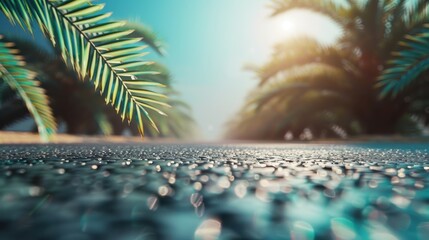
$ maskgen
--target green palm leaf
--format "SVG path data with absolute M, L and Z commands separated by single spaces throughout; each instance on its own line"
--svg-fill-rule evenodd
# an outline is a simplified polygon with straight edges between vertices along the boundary
M 423 21 L 423 22 L 427 22 L 427 20 L 429 16 L 429 2 L 422 0 L 418 1 L 414 0 L 402 0 L 403 4 L 404 13 L 402 17 L 405 23 L 410 27 L 414 27 Z
M 147 26 L 140 23 L 130 22 L 132 21 L 126 21 L 128 22 L 124 25 L 125 29 L 131 29 L 136 30 L 129 36 L 133 37 L 142 38 L 143 43 L 144 42 L 157 52 L 160 55 L 165 55 L 166 53 L 165 47 L 163 41 L 158 38 L 154 31 Z
M 24 63 L 20 56 L 16 55 L 17 51 L 11 48 L 14 44 L 8 43 L 0 42 L 0 80 L 4 81 L 13 89 L 17 92 L 24 102 L 28 110 L 32 115 L 37 125 L 38 131 L 41 137 L 44 141 L 48 141 L 50 135 L 56 131 L 56 124 L 50 107 L 49 106 L 49 102 L 44 90 L 39 87 L 39 82 L 35 80 L 35 73 L 23 67 Z
M 161 115 L 156 119 L 159 124 L 160 133 L 152 133 L 153 136 L 161 136 L 170 137 L 183 138 L 188 137 L 194 135 L 192 130 L 195 122 L 190 115 L 190 107 L 185 103 L 177 99 L 177 96 L 171 92 L 165 92 L 169 96 L 168 103 L 171 107 L 162 107 L 161 110 L 166 113 L 166 117 Z
M 392 59 L 388 62 L 389 66 L 383 72 L 379 78 L 378 87 L 382 87 L 381 96 L 384 97 L 389 94 L 397 95 L 401 91 L 418 79 L 418 76 L 429 69 L 429 35 L 427 32 L 429 29 L 429 24 L 426 24 L 424 28 L 417 34 L 406 36 L 404 41 L 399 43 L 401 50 L 393 53 Z
M 106 136 L 112 135 L 113 131 L 113 127 L 111 123 L 109 121 L 108 117 L 105 113 L 100 110 L 94 113 L 95 117 L 95 121 L 97 124 L 102 134 Z
M 156 131 L 156 125 L 143 105 L 148 103 L 164 105 L 163 101 L 146 94 L 137 94 L 135 90 L 144 90 L 150 82 L 145 77 L 158 73 L 154 72 L 130 72 L 127 65 L 138 62 L 143 62 L 139 59 L 146 54 L 139 45 L 141 39 L 129 37 L 133 30 L 123 30 L 119 27 L 125 26 L 125 22 L 113 22 L 105 21 L 111 13 L 102 13 L 103 4 L 93 4 L 88 0 L 17 0 L 9 2 L 0 2 L 0 8 L 11 21 L 31 29 L 30 19 L 34 18 L 42 29 L 50 38 L 53 44 L 59 49 L 64 60 L 77 72 L 81 79 L 87 79 L 92 82 L 108 103 L 112 105 L 123 120 L 128 119 L 129 123 L 134 120 L 138 123 L 138 128 L 141 134 L 145 134 L 143 123 L 145 118 Z

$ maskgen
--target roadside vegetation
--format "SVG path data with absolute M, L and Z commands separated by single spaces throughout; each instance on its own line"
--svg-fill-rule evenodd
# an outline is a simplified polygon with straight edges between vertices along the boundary
M 145 26 L 137 23 L 111 20 L 111 13 L 102 12 L 104 4 L 94 4 L 90 1 L 72 0 L 61 1 L 53 0 L 19 0 L 0 2 L 0 9 L 11 22 L 20 26 L 28 32 L 42 31 L 53 47 L 49 50 L 39 45 L 36 40 L 18 39 L 8 36 L 2 37 L 0 47 L 0 130 L 31 114 L 41 138 L 48 142 L 51 135 L 56 133 L 58 125 L 64 125 L 67 133 L 76 134 L 121 134 L 128 128 L 130 133 L 156 137 L 188 137 L 192 131 L 193 125 L 189 106 L 180 99 L 180 94 L 174 89 L 169 71 L 162 64 L 147 60 L 145 56 L 151 51 L 161 55 L 165 53 L 163 45 L 154 32 Z
M 409 0 L 386 0 L 346 1 L 324 0 L 320 1 L 304 0 L 273 0 L 273 17 L 295 9 L 306 9 L 323 15 L 333 20 L 342 30 L 342 35 L 333 45 L 324 45 L 308 37 L 297 37 L 278 44 L 274 49 L 271 60 L 255 70 L 260 83 L 250 94 L 244 106 L 230 124 L 227 136 L 234 139 L 263 139 L 268 140 L 324 138 L 329 137 L 347 137 L 351 135 L 380 135 L 399 134 L 420 135 L 429 123 L 429 81 L 427 73 L 429 65 L 429 2 Z

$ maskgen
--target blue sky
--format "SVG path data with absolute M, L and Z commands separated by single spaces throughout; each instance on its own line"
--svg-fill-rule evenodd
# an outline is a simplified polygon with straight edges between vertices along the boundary
M 117 19 L 128 19 L 141 22 L 151 27 L 166 44 L 168 55 L 160 61 L 168 66 L 172 74 L 175 86 L 182 94 L 182 98 L 190 104 L 193 110 L 193 114 L 200 128 L 201 138 L 214 139 L 221 137 L 228 120 L 232 119 L 242 105 L 248 92 L 256 85 L 257 81 L 254 74 L 243 69 L 244 65 L 250 63 L 260 65 L 268 59 L 273 45 L 287 38 L 303 34 L 311 35 L 326 43 L 332 42 L 339 34 L 339 30 L 328 20 L 318 15 L 303 11 L 295 11 L 273 18 L 269 17 L 270 13 L 269 0 L 129 0 L 125 1 L 111 0 L 99 0 L 106 3 L 105 11 L 113 11 L 113 17 Z M 148 57 L 157 59 L 156 54 Z

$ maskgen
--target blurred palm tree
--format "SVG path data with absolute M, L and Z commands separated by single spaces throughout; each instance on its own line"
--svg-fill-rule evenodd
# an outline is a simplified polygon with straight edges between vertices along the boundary
M 41 85 L 51 100 L 51 104 L 54 115 L 58 122 L 64 124 L 67 133 L 74 134 L 100 134 L 109 135 L 113 134 L 120 135 L 128 128 L 134 136 L 140 132 L 135 125 L 127 126 L 110 106 L 106 106 L 103 97 L 97 94 L 93 94 L 93 87 L 90 83 L 79 81 L 79 76 L 68 67 L 54 49 L 45 49 L 33 41 L 13 38 L 8 42 L 14 42 L 16 47 L 27 60 L 27 66 L 37 72 L 41 81 Z M 184 138 L 192 136 L 194 124 L 188 105 L 178 99 L 179 95 L 173 88 L 170 75 L 167 68 L 154 62 L 147 62 L 147 64 L 137 67 L 136 71 L 152 71 L 160 73 L 146 76 L 146 80 L 163 86 L 162 91 L 158 94 L 152 91 L 151 96 L 162 98 L 166 96 L 165 104 L 160 104 L 156 109 L 146 105 L 148 112 L 156 123 L 158 130 L 145 126 L 144 131 L 146 136 L 153 137 L 163 137 Z M 0 104 L 0 112 L 6 112 L 0 118 L 0 130 L 29 115 L 23 106 L 24 102 L 14 99 Z M 161 55 L 165 53 L 163 44 L 149 28 L 137 23 L 127 23 L 124 28 L 134 28 L 133 37 L 138 37 L 154 51 Z M 10 88 L 0 92 L 0 96 L 14 95 Z
M 421 131 L 421 126 L 428 123 L 428 94 L 423 90 L 429 87 L 427 77 L 423 74 L 429 66 L 429 37 L 428 30 L 429 2 L 410 0 L 364 0 L 360 1 L 350 0 L 345 1 L 327 0 L 316 1 L 308 0 L 273 0 L 273 16 L 295 9 L 307 9 L 324 15 L 336 22 L 343 29 L 343 34 L 334 45 L 325 46 L 313 39 L 306 37 L 299 37 L 277 45 L 270 61 L 256 70 L 260 80 L 259 85 L 250 95 L 238 118 L 231 122 L 229 138 L 260 139 L 307 138 L 336 136 L 345 137 L 351 134 L 371 134 L 414 133 Z M 395 90 L 412 80 L 419 82 L 403 91 Z M 396 95 L 392 98 L 382 98 L 393 90 Z M 403 74 L 407 75 L 398 81 Z M 392 57 L 396 60 L 389 62 Z M 412 70 L 412 74 L 405 74 Z
M 44 89 L 39 86 L 40 82 L 35 79 L 36 74 L 25 66 L 22 56 L 18 55 L 18 51 L 14 48 L 14 44 L 9 42 L 0 42 L 0 105 L 2 108 L 2 113 L 1 118 L 11 121 L 15 120 L 15 116 L 22 116 L 27 113 L 31 114 L 37 126 L 37 128 L 43 140 L 48 141 L 50 136 L 56 129 L 56 123 L 54 118 Z M 17 103 L 21 103 L 21 105 L 17 107 Z M 0 121 L 0 127 L 3 125 Z
M 106 104 L 110 104 L 123 121 L 127 119 L 128 123 L 135 121 L 142 136 L 147 123 L 157 130 L 157 126 L 147 111 L 151 109 L 158 113 L 162 113 L 158 106 L 166 106 L 164 95 L 154 91 L 154 87 L 161 87 L 159 83 L 148 81 L 145 76 L 158 74 L 158 72 L 148 70 L 143 71 L 139 68 L 150 63 L 140 59 L 148 53 L 143 51 L 146 46 L 141 45 L 141 38 L 130 36 L 135 31 L 126 27 L 126 21 L 109 21 L 111 13 L 103 13 L 104 4 L 95 4 L 89 0 L 16 0 L 12 1 L 0 1 L 0 10 L 12 24 L 16 24 L 34 34 L 34 26 L 38 27 L 50 41 L 56 52 L 79 79 L 91 82 L 95 88 L 103 97 Z M 53 124 L 48 125 L 52 117 L 45 93 L 37 86 L 37 82 L 31 72 L 27 71 L 26 67 L 21 66 L 23 62 L 6 43 L 3 47 L 0 65 L 1 74 L 0 79 L 16 91 L 21 99 L 25 101 L 27 109 L 32 113 L 41 135 L 45 140 L 56 131 Z

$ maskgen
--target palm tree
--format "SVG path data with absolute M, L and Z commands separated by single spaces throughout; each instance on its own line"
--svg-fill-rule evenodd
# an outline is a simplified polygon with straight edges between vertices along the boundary
M 18 51 L 13 48 L 13 43 L 4 42 L 0 42 L 0 79 L 2 80 L 0 83 L 0 96 L 2 96 L 1 103 L 3 107 L 11 111 L 14 110 L 14 111 L 18 110 L 21 114 L 25 108 L 16 108 L 15 104 L 2 104 L 8 99 L 13 103 L 17 101 L 16 97 L 12 94 L 3 94 L 8 89 L 13 89 L 19 96 L 31 115 L 32 115 L 38 127 L 41 138 L 45 141 L 47 141 L 49 137 L 56 129 L 56 124 L 52 114 L 52 111 L 48 104 L 48 99 L 43 89 L 39 87 L 40 82 L 35 79 L 35 73 L 25 67 L 21 56 L 17 55 Z M 5 112 L 2 118 L 9 118 L 13 116 L 5 114 L 10 111 Z
M 59 0 L 14 0 L 14 1 L 0 1 L 0 9 L 11 22 L 19 25 L 33 33 L 33 22 L 36 23 L 65 61 L 80 79 L 91 82 L 98 91 L 104 98 L 106 103 L 112 105 L 118 115 L 120 115 L 122 120 L 135 121 L 141 134 L 144 132 L 144 118 L 154 129 L 158 128 L 146 109 L 155 109 L 159 106 L 165 105 L 165 101 L 155 97 L 157 93 L 149 89 L 161 85 L 146 80 L 146 77 L 158 73 L 151 71 L 139 71 L 138 67 L 148 64 L 147 60 L 142 62 L 141 57 L 148 54 L 142 50 L 146 47 L 140 44 L 142 39 L 129 36 L 134 31 L 121 29 L 127 22 L 123 21 L 108 21 L 111 13 L 102 13 L 103 4 L 94 4 L 88 0 Z M 45 94 L 39 93 L 45 98 Z M 2 62 L 2 67 L 6 64 Z
M 120 135 L 129 127 L 121 121 L 113 109 L 105 105 L 102 96 L 93 93 L 93 87 L 87 82 L 78 81 L 78 76 L 73 72 L 69 70 L 65 63 L 61 60 L 61 56 L 57 56 L 52 49 L 46 49 L 40 46 L 34 41 L 19 39 L 7 39 L 14 42 L 15 46 L 27 60 L 27 66 L 37 72 L 42 86 L 51 100 L 52 109 L 57 122 L 65 124 L 66 132 L 70 134 L 100 134 L 109 135 L 113 134 Z M 188 105 L 178 99 L 178 94 L 173 88 L 167 68 L 157 63 L 152 63 L 147 65 L 138 67 L 140 71 L 155 71 L 161 73 L 149 76 L 147 80 L 158 83 L 162 87 L 162 94 L 168 97 L 165 104 L 156 109 L 147 109 L 157 124 L 159 132 L 145 125 L 145 135 L 149 137 L 166 137 L 183 138 L 192 136 L 193 123 Z M 0 129 L 6 127 L 28 115 L 23 102 L 12 99 L 0 104 L 0 112 L 8 113 L 0 116 Z M 142 27 L 138 24 L 133 24 L 136 29 L 135 36 L 143 37 L 143 41 L 155 51 L 160 54 L 165 52 L 162 42 L 146 27 Z M 10 88 L 9 91 L 0 92 L 0 96 L 14 95 Z M 133 134 L 138 134 L 138 128 L 133 127 L 129 128 Z
M 271 59 L 268 63 L 256 70 L 260 80 L 259 85 L 251 94 L 239 118 L 232 122 L 229 136 L 235 138 L 281 139 L 287 134 L 297 137 L 310 131 L 313 137 L 336 136 L 344 137 L 350 134 L 391 134 L 399 131 L 398 125 L 405 122 L 416 124 L 429 113 L 422 107 L 424 100 L 416 101 L 416 91 L 394 91 L 397 95 L 393 98 L 380 98 L 400 83 L 391 83 L 390 79 L 396 79 L 412 67 L 403 65 L 406 60 L 398 59 L 389 64 L 390 57 L 400 56 L 415 57 L 413 65 L 418 65 L 423 55 L 428 57 L 428 41 L 424 42 L 422 36 L 428 35 L 424 25 L 428 20 L 429 1 L 395 0 L 365 0 L 361 1 L 349 0 L 345 1 L 325 0 L 320 1 L 302 0 L 273 0 L 273 16 L 295 9 L 304 8 L 325 15 L 337 23 L 343 29 L 343 34 L 334 45 L 325 46 L 313 39 L 305 37 L 295 38 L 277 46 Z M 419 79 L 427 67 L 414 74 L 406 74 L 411 79 Z M 407 45 L 399 54 L 395 53 L 402 45 Z M 376 84 L 386 84 L 384 89 L 376 88 Z M 420 92 L 421 98 L 428 99 Z

